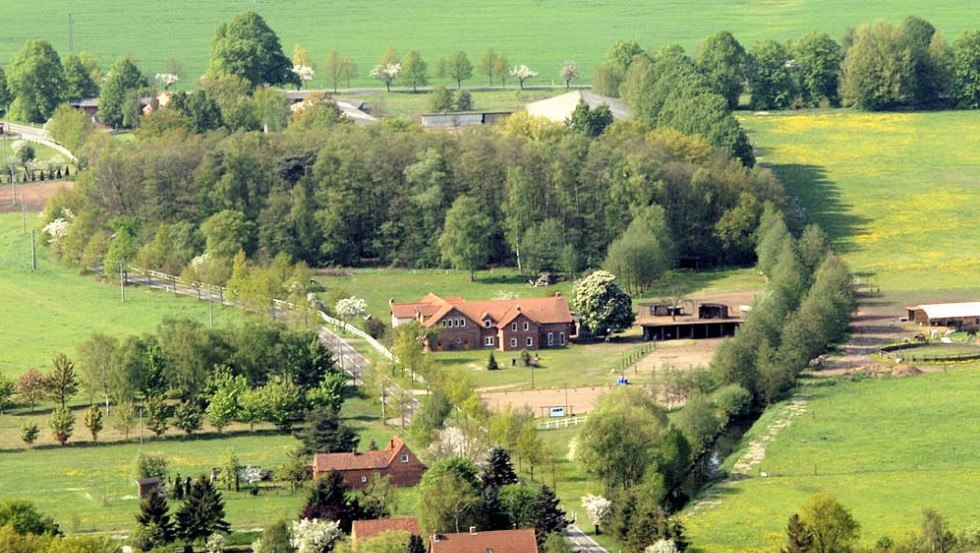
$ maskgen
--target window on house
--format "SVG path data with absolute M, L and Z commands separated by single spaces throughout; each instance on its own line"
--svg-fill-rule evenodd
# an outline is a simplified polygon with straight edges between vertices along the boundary
M 564 345 L 565 343 L 565 334 L 566 333 L 563 332 L 559 333 L 559 343 L 560 345 Z
M 408 463 L 409 461 L 409 457 L 407 454 L 403 454 L 402 456 L 401 454 L 401 462 L 404 463 Z
M 529 337 L 526 339 L 526 343 L 527 347 L 533 347 L 533 338 Z
M 464 326 L 465 326 L 465 322 L 466 322 L 464 318 L 460 318 L 459 321 L 461 327 Z
M 490 319 L 488 319 L 484 321 L 484 324 L 486 328 L 490 328 L 492 323 Z
M 525 322 L 524 321 L 523 326 L 524 331 L 528 331 L 530 328 L 529 322 Z
M 512 331 L 516 331 L 515 332 L 518 330 L 518 326 L 516 322 L 513 322 L 511 326 Z
M 517 339 L 515 338 L 511 338 L 510 341 L 510 346 L 513 347 L 517 347 Z
M 495 340 L 493 336 L 488 336 L 484 338 L 484 345 L 487 346 L 494 346 Z
M 457 338 L 456 342 L 457 344 L 461 344 L 462 343 L 462 339 L 461 338 Z
M 366 483 L 368 479 L 367 476 L 361 476 L 360 478 L 360 482 L 362 483 Z
M 547 345 L 550 346 L 554 345 L 554 334 L 550 331 L 547 335 Z

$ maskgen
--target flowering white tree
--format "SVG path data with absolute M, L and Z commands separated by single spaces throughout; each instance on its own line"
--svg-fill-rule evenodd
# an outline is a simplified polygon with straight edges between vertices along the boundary
M 582 497 L 582 505 L 586 510 L 595 528 L 596 534 L 598 534 L 600 525 L 605 523 L 611 514 L 612 510 L 612 505 L 611 501 L 601 496 L 588 494 Z
M 524 88 L 524 81 L 537 77 L 538 73 L 532 70 L 525 65 L 521 64 L 510 69 L 510 76 L 518 79 L 521 90 Z
M 63 239 L 68 235 L 70 223 L 74 216 L 73 212 L 67 208 L 62 208 L 59 214 L 60 216 L 50 222 L 42 228 L 42 234 L 47 236 L 47 242 L 54 246 L 58 246 Z
M 661 539 L 644 549 L 644 553 L 679 553 L 679 549 L 673 540 L 667 539 Z
M 215 533 L 208 537 L 206 544 L 207 553 L 222 553 L 228 545 L 228 538 L 223 534 Z
M 580 70 L 578 65 L 573 61 L 569 61 L 564 63 L 559 73 L 559 77 L 565 84 L 568 89 L 570 86 L 570 82 L 580 76 Z
M 159 73 L 155 75 L 155 80 L 167 90 L 179 81 L 179 76 L 175 74 L 171 73 Z
M 335 306 L 335 311 L 341 318 L 346 319 L 365 315 L 366 309 L 366 301 L 363 299 L 352 296 L 351 297 L 340 299 Z
M 239 468 L 239 476 L 241 480 L 251 485 L 254 485 L 260 481 L 261 481 L 263 472 L 260 466 L 244 466 Z
M 436 439 L 430 444 L 428 451 L 431 457 L 436 459 L 451 456 L 465 457 L 477 463 L 482 463 L 488 453 L 487 438 L 485 429 L 479 428 L 469 428 L 465 431 L 455 426 L 447 426 L 440 430 Z
M 390 92 L 391 83 L 395 81 L 401 74 L 401 63 L 388 63 L 376 65 L 370 74 L 371 77 L 385 82 L 387 91 Z
M 297 75 L 301 83 L 305 83 L 309 82 L 313 80 L 315 74 L 315 70 L 313 67 L 306 65 L 294 65 L 291 69 L 292 72 Z
M 299 553 L 325 553 L 330 550 L 333 544 L 341 535 L 338 521 L 322 521 L 318 519 L 303 519 L 292 523 L 290 545 Z

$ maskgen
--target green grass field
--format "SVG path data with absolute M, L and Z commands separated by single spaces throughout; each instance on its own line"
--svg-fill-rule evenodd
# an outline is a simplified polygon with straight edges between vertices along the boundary
M 205 70 L 210 41 L 218 25 L 245 10 L 257 10 L 278 33 L 288 56 L 297 42 L 306 46 L 318 70 L 331 47 L 351 55 L 359 68 L 354 86 L 378 85 L 367 76 L 384 50 L 393 45 L 402 53 L 417 47 L 433 69 L 437 58 L 462 48 L 475 61 L 488 45 L 506 54 L 511 64 L 526 64 L 540 73 L 537 84 L 555 82 L 562 62 L 575 59 L 582 67 L 584 82 L 615 40 L 634 39 L 655 50 L 668 41 L 691 49 L 707 35 L 726 28 L 748 45 L 762 38 L 794 39 L 811 30 L 824 31 L 838 38 L 848 27 L 878 18 L 900 19 L 912 14 L 924 16 L 951 38 L 976 25 L 975 5 L 965 0 L 937 4 L 923 0 L 899 0 L 883 4 L 835 0 L 798 0 L 787 2 L 705 0 L 694 5 L 681 0 L 623 3 L 610 0 L 565 2 L 508 0 L 490 3 L 468 0 L 361 2 L 346 0 L 340 2 L 252 0 L 174 1 L 161 4 L 150 0 L 70 2 L 59 0 L 40 0 L 28 3 L 7 2 L 3 9 L 5 31 L 0 40 L 0 60 L 6 65 L 27 39 L 46 38 L 61 52 L 68 53 L 68 14 L 73 14 L 73 50 L 94 52 L 106 69 L 118 55 L 132 54 L 148 76 L 163 71 L 171 56 L 183 64 L 185 84 L 195 81 Z M 314 87 L 326 84 L 318 74 Z
M 737 551 L 772 551 L 784 542 L 786 521 L 809 494 L 829 490 L 851 509 L 862 526 L 861 542 L 871 545 L 884 535 L 900 539 L 918 525 L 922 508 L 931 507 L 940 511 L 957 531 L 980 519 L 980 504 L 976 500 L 976 483 L 980 477 L 980 445 L 975 436 L 980 424 L 980 364 L 952 366 L 947 371 L 902 379 L 885 379 L 856 382 L 837 380 L 837 385 L 805 386 L 806 410 L 772 441 L 758 470 L 768 472 L 768 479 L 757 476 L 720 488 L 720 505 L 701 509 L 685 518 L 692 541 L 705 553 Z M 783 411 L 778 407 L 768 410 L 747 435 L 747 439 L 766 432 Z M 738 450 L 728 462 L 742 454 Z
M 131 287 L 126 288 L 126 301 L 121 303 L 119 286 L 100 282 L 96 276 L 80 276 L 77 271 L 54 262 L 48 258 L 45 249 L 38 245 L 38 272 L 31 271 L 30 235 L 22 233 L 21 214 L 0 214 L 0 335 L 0 374 L 17 375 L 30 368 L 48 369 L 52 356 L 61 351 L 71 356 L 76 346 L 94 332 L 102 332 L 121 337 L 136 333 L 153 331 L 164 317 L 184 317 L 207 323 L 209 319 L 207 303 L 184 297 L 176 298 L 163 292 Z M 231 309 L 215 306 L 215 324 L 223 324 L 237 313 Z M 28 223 L 29 231 L 33 222 L 30 217 Z
M 47 161 L 57 157 L 64 161 L 64 156 L 52 149 L 40 144 L 35 143 L 31 143 L 35 151 L 36 159 L 40 161 Z M 16 154 L 13 149 L 13 145 L 14 141 L 5 139 L 0 141 L 0 163 L 6 163 L 13 162 L 16 158 Z
M 424 93 L 399 92 L 391 93 L 378 92 L 357 97 L 365 101 L 372 114 L 378 117 L 416 119 L 419 115 L 431 112 L 429 95 Z M 515 90 L 472 91 L 473 111 L 506 111 L 510 112 L 522 110 L 527 103 L 536 101 L 565 92 L 565 89 L 537 90 L 529 90 L 523 91 Z
M 980 188 L 980 133 L 980 111 L 876 114 L 841 111 L 811 113 L 745 117 L 744 123 L 754 144 L 761 149 L 761 162 L 772 166 L 794 196 L 800 198 L 810 214 L 835 240 L 856 273 L 888 291 L 931 289 L 980 289 L 980 227 L 977 212 L 977 199 Z

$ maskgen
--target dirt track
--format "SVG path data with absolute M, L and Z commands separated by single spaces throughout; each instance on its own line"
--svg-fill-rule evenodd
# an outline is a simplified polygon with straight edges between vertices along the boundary
M 12 185 L 0 185 L 0 213 L 13 213 L 21 211 L 20 201 L 24 203 L 23 211 L 35 213 L 42 211 L 48 198 L 61 188 L 69 188 L 73 185 L 73 181 L 48 181 L 46 182 L 37 182 Z M 16 199 L 14 196 L 16 188 Z

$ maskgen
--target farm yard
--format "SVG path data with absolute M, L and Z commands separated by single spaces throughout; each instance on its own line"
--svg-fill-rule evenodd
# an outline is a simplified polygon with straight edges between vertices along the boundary
M 938 4 L 917 0 L 903 0 L 881 4 L 827 0 L 809 0 L 787 3 L 756 0 L 734 3 L 718 0 L 700 1 L 696 10 L 681 0 L 660 0 L 626 5 L 608 0 L 570 3 L 509 1 L 489 4 L 472 0 L 426 2 L 423 6 L 404 0 L 380 3 L 347 1 L 326 3 L 309 0 L 291 2 L 226 0 L 203 3 L 186 0 L 172 1 L 163 6 L 149 0 L 134 0 L 122 11 L 106 0 L 69 5 L 59 0 L 44 0 L 28 3 L 12 3 L 3 9 L 7 30 L 0 42 L 0 59 L 9 60 L 26 39 L 48 39 L 60 52 L 68 52 L 68 12 L 73 16 L 72 36 L 75 52 L 86 51 L 95 55 L 106 66 L 120 54 L 131 54 L 149 75 L 164 71 L 171 57 L 179 61 L 184 73 L 183 83 L 188 87 L 205 71 L 211 38 L 218 24 L 245 10 L 257 10 L 278 33 L 287 54 L 297 42 L 308 48 L 318 69 L 332 47 L 352 56 L 359 69 L 351 86 L 380 86 L 379 82 L 369 78 L 369 72 L 387 47 L 394 46 L 400 53 L 416 47 L 433 68 L 435 60 L 462 48 L 474 62 L 488 45 L 505 54 L 512 64 L 525 64 L 541 74 L 534 84 L 556 83 L 562 62 L 576 60 L 584 70 L 579 82 L 588 82 L 593 68 L 615 40 L 632 39 L 655 50 L 672 41 L 691 51 L 705 37 L 723 28 L 731 31 L 745 45 L 763 38 L 794 39 L 810 31 L 824 31 L 837 38 L 851 25 L 880 18 L 899 19 L 911 14 L 924 15 L 952 38 L 975 23 L 974 4 L 963 0 Z M 327 84 L 320 71 L 310 86 L 323 87 Z M 472 86 L 486 84 L 478 75 L 468 83 Z M 139 32 L 105 32 L 109 30 L 139 29 Z

